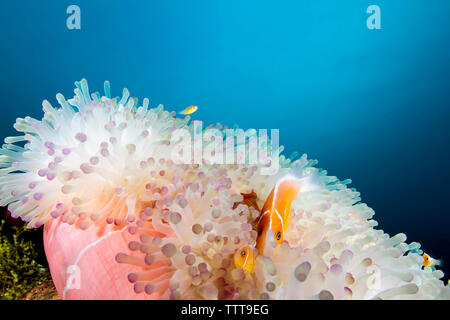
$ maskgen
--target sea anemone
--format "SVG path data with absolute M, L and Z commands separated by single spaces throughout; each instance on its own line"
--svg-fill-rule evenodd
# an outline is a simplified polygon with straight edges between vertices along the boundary
M 196 163 L 180 163 L 173 159 L 175 145 L 171 135 L 179 128 L 194 135 L 198 129 L 198 122 L 190 122 L 190 117 L 178 118 L 160 106 L 149 110 L 149 100 L 145 98 L 141 107 L 125 88 L 122 97 L 111 99 L 109 82 L 105 82 L 105 95 L 90 94 L 85 79 L 76 82 L 75 97 L 67 101 L 60 93 L 56 97 L 61 108 L 55 108 L 47 101 L 43 102 L 44 117 L 41 121 L 28 117 L 16 120 L 15 129 L 23 135 L 6 138 L 0 153 L 0 205 L 7 205 L 13 216 L 22 218 L 32 228 L 44 225 L 45 248 L 53 280 L 60 295 L 65 299 L 450 299 L 450 288 L 441 281 L 443 272 L 432 267 L 423 268 L 420 245 L 416 243 L 407 244 L 405 234 L 399 234 L 392 237 L 377 228 L 373 210 L 361 202 L 358 191 L 347 187 L 351 180 L 341 181 L 314 166 L 318 163 L 296 153 L 287 158 L 280 154 L 283 148 L 268 148 L 268 164 L 258 164 L 239 161 L 230 164 L 212 163 L 206 160 Z M 260 213 L 255 207 L 261 207 L 277 181 L 293 171 L 307 174 L 316 173 L 324 183 L 322 189 L 303 193 L 294 200 L 291 209 L 292 220 L 280 245 L 268 240 L 264 254 L 256 255 L 253 273 L 234 266 L 233 255 L 244 246 L 254 247 L 257 234 L 254 227 Z M 267 176 L 261 172 L 275 161 L 279 163 L 280 169 Z M 224 139 L 223 148 L 236 154 L 239 146 Z M 250 205 L 241 194 L 256 193 L 256 206 Z M 271 145 L 265 133 L 261 133 L 258 147 Z M 223 133 L 227 128 L 219 124 L 199 130 L 215 129 Z M 250 141 L 244 140 L 244 151 L 254 151 Z

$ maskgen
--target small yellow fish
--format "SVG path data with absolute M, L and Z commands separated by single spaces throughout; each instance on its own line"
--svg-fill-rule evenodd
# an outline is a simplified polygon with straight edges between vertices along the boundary
M 252 273 L 254 266 L 255 253 L 255 249 L 249 246 L 244 246 L 236 251 L 234 255 L 234 263 L 236 268 L 240 268 L 246 271 L 250 274 Z
M 424 261 L 423 262 L 423 266 L 426 267 L 437 266 L 441 266 L 443 261 L 435 259 L 428 255 L 429 254 L 424 253 L 422 256 Z
M 187 115 L 191 114 L 197 111 L 198 109 L 199 108 L 195 105 L 192 105 L 188 107 L 187 108 L 180 112 L 180 114 Z

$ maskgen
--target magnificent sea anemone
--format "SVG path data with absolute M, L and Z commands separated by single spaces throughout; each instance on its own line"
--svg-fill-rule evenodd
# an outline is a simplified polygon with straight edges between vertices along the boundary
M 55 285 L 62 299 L 450 299 L 450 288 L 440 280 L 445 274 L 434 267 L 424 267 L 419 243 L 407 244 L 404 233 L 391 236 L 375 228 L 374 211 L 361 201 L 359 192 L 347 186 L 351 180 L 341 181 L 315 166 L 317 162 L 295 154 L 288 158 L 281 155 L 282 147 L 271 150 L 280 167 L 278 171 L 266 176 L 259 170 L 269 165 L 240 162 L 231 164 L 197 163 L 180 163 L 173 160 L 175 146 L 171 138 L 175 130 L 184 129 L 194 134 L 198 127 L 189 117 L 177 118 L 161 106 L 149 110 L 149 100 L 145 98 L 141 107 L 125 88 L 122 97 L 111 99 L 109 82 L 105 82 L 105 95 L 90 94 L 85 79 L 76 82 L 75 97 L 67 101 L 60 93 L 56 97 L 61 108 L 55 108 L 47 101 L 43 102 L 44 117 L 41 121 L 28 117 L 17 119 L 14 127 L 22 135 L 6 138 L 0 153 L 0 205 L 7 206 L 13 217 L 21 217 L 32 229 L 44 225 L 45 250 Z M 256 207 L 262 207 L 277 180 L 294 171 L 318 175 L 324 183 L 320 189 L 304 193 L 295 198 L 290 209 L 292 218 L 280 245 L 268 240 L 264 254 L 255 254 L 252 272 L 236 267 L 233 261 L 234 254 L 243 247 L 254 248 L 257 235 L 254 227 L 260 214 Z M 243 200 L 243 194 L 255 194 L 254 206 Z M 236 150 L 236 143 L 223 143 L 230 150 Z M 223 132 L 226 128 L 218 124 L 210 127 Z M 245 141 L 245 151 L 251 151 L 250 141 Z M 262 141 L 270 141 L 263 133 Z

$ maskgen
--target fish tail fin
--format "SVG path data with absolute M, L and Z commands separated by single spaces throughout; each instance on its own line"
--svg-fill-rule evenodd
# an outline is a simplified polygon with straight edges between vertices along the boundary
M 443 259 L 435 259 L 430 257 L 429 260 L 430 258 L 430 262 L 432 266 L 436 266 L 441 267 L 443 266 Z

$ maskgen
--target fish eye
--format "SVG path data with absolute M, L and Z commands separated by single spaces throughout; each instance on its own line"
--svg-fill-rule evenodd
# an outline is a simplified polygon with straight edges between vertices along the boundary
M 278 232 L 276 236 L 276 239 L 279 240 L 281 239 L 281 232 Z
M 259 236 L 261 236 L 262 232 L 262 227 L 260 230 L 259 228 L 258 235 Z
M 246 253 L 244 249 L 242 252 L 241 250 L 241 256 L 244 257 L 246 256 Z

